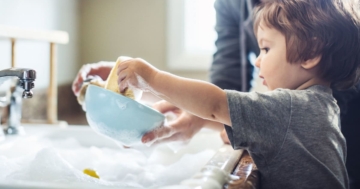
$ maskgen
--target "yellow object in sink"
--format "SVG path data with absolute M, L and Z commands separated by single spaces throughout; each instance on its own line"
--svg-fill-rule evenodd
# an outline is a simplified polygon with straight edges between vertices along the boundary
M 89 169 L 84 169 L 83 172 L 85 174 L 98 179 L 100 178 L 97 174 L 95 170 Z

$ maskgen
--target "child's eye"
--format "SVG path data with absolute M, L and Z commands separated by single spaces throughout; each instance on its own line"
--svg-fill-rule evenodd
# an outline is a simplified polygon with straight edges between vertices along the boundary
M 266 54 L 269 50 L 269 48 L 261 48 L 261 51 L 265 51 Z

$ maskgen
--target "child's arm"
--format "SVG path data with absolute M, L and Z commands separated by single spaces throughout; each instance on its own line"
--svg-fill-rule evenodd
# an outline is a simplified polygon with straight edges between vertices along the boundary
M 216 86 L 210 83 L 202 81 L 184 78 L 176 76 L 166 72 L 160 71 L 156 75 L 152 83 L 150 84 L 156 92 L 158 96 L 172 103 L 178 107 L 205 119 L 211 120 L 223 123 L 231 126 L 226 94 L 223 90 Z
M 119 65 L 118 69 L 119 83 L 120 90 L 123 90 L 130 85 L 132 85 L 143 90 L 148 90 L 158 96 L 168 101 L 178 107 L 196 115 L 202 118 L 222 123 L 231 126 L 230 114 L 229 113 L 226 92 L 213 84 L 201 81 L 179 77 L 166 72 L 160 71 L 142 59 L 131 59 L 133 60 L 126 61 Z

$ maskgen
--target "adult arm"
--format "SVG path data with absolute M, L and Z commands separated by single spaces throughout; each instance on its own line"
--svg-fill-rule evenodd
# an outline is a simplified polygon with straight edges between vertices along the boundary
M 210 78 L 211 82 L 223 89 L 231 89 L 241 91 L 241 66 L 240 43 L 244 42 L 246 48 L 245 50 L 247 55 L 251 51 L 258 54 L 258 47 L 252 29 L 252 23 L 250 19 L 246 18 L 246 22 L 240 24 L 240 15 L 242 10 L 245 10 L 246 3 L 242 4 L 241 1 L 235 0 L 216 0 L 214 5 L 216 12 L 216 24 L 215 29 L 217 33 L 217 39 L 215 43 L 216 47 L 216 51 L 213 57 L 213 60 L 210 71 Z M 250 63 L 247 56 L 246 58 L 247 62 L 247 90 L 250 90 L 250 81 L 252 77 L 253 67 Z M 245 42 L 240 40 L 240 27 L 244 27 Z M 247 17 L 249 15 L 243 14 Z

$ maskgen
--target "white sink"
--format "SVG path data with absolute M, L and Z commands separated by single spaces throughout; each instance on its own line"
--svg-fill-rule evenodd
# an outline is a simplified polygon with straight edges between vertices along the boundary
M 217 131 L 203 130 L 192 139 L 189 144 L 181 147 L 173 143 L 155 146 L 156 147 L 139 146 L 127 149 L 108 138 L 97 134 L 89 126 L 76 126 L 58 127 L 47 125 L 24 125 L 26 136 L 6 136 L 5 140 L 0 142 L 0 188 L 17 188 L 21 189 L 38 188 L 146 188 L 177 187 L 180 182 L 195 175 L 212 157 L 223 144 Z M 95 169 L 101 179 L 91 177 L 81 172 L 86 168 Z

